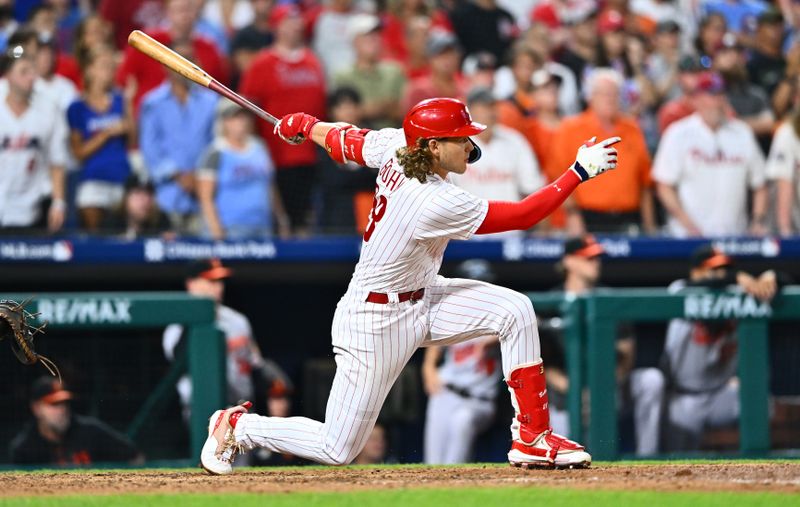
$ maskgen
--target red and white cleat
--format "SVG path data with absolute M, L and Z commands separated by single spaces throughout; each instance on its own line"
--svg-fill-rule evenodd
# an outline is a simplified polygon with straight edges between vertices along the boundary
M 200 459 L 202 468 L 211 475 L 223 475 L 233 473 L 232 464 L 235 457 L 240 450 L 240 446 L 235 442 L 234 429 L 239 417 L 247 412 L 252 405 L 250 401 L 224 410 L 216 410 L 209 419 L 208 437 L 201 451 Z
M 511 395 L 511 401 L 516 413 L 511 425 L 512 447 L 508 454 L 510 465 L 527 468 L 542 467 L 553 468 L 585 468 L 591 465 L 591 456 L 579 444 L 552 432 L 549 417 L 549 404 L 543 364 L 540 359 L 532 363 L 518 365 L 512 368 L 506 381 Z
M 550 468 L 554 467 L 559 469 L 588 468 L 591 464 L 591 455 L 585 451 L 583 446 L 548 430 L 535 440 L 533 444 L 526 444 L 520 441 L 514 441 L 508 455 L 509 463 L 513 466 L 525 468 Z

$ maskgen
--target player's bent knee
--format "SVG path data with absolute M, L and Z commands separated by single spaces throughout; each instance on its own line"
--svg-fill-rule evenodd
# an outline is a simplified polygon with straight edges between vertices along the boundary
M 642 373 L 639 380 L 642 384 L 643 391 L 647 393 L 656 394 L 664 393 L 666 383 L 663 372 L 657 368 L 646 368 Z
M 515 296 L 510 309 L 511 314 L 516 321 L 523 325 L 531 325 L 536 326 L 536 317 L 532 302 L 527 296 L 514 292 Z

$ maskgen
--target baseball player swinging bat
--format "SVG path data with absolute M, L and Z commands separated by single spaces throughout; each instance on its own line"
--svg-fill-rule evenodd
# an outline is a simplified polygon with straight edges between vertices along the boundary
M 213 78 L 200 67 L 141 31 L 135 30 L 128 36 L 128 42 L 131 46 L 188 79 L 213 91 L 227 98 L 272 125 L 278 124 L 278 119 Z M 291 140 L 295 145 L 303 141 L 303 136 L 296 136 Z

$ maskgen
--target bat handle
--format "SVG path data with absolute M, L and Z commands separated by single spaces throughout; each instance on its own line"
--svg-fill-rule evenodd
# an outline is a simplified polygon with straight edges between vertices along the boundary
M 251 111 L 260 118 L 272 125 L 278 124 L 278 119 L 269 113 L 265 111 L 250 101 L 232 91 L 227 87 L 216 80 L 212 80 L 208 86 L 208 88 L 220 94 L 247 110 Z
M 229 99 L 245 109 L 250 111 L 263 120 L 274 126 L 280 121 L 274 116 L 264 110 L 245 98 L 231 90 L 217 81 L 212 79 L 208 86 L 212 90 Z M 301 144 L 306 138 L 302 135 L 297 135 L 285 140 L 291 144 Z

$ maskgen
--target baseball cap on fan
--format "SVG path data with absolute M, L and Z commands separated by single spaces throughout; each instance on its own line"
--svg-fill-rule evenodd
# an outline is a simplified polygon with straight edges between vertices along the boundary
M 595 258 L 605 253 L 604 247 L 597 242 L 593 236 L 589 235 L 586 235 L 581 237 L 575 237 L 567 239 L 564 244 L 564 256 L 571 255 L 587 258 Z
M 20 45 L 15 45 L 12 47 L 8 47 L 4 53 L 0 54 L 0 76 L 5 75 L 11 68 L 15 62 L 24 58 L 32 59 L 32 55 L 27 54 L 25 51 L 24 46 Z
M 656 34 L 665 33 L 671 33 L 676 34 L 681 32 L 681 28 L 679 24 L 675 20 L 671 19 L 667 19 L 657 23 L 655 30 Z
M 51 377 L 40 377 L 32 384 L 30 392 L 30 400 L 33 402 L 41 402 L 47 404 L 55 404 L 74 399 L 73 393 L 65 389 L 63 385 L 58 379 Z
M 784 17 L 780 10 L 774 7 L 770 7 L 759 15 L 757 19 L 757 23 L 759 26 L 764 25 L 768 25 L 772 24 L 779 25 L 784 25 Z
M 479 71 L 495 71 L 497 68 L 497 59 L 493 54 L 482 50 L 481 52 L 473 53 L 466 57 L 462 65 L 462 73 L 468 76 L 474 75 Z
M 351 39 L 361 35 L 366 35 L 382 29 L 382 24 L 379 17 L 369 14 L 357 14 L 350 19 L 347 25 L 347 34 Z
M 152 181 L 146 178 L 141 177 L 135 173 L 131 173 L 125 182 L 124 187 L 126 193 L 132 192 L 136 190 L 140 190 L 145 191 L 150 193 L 154 193 L 155 189 Z
M 269 18 L 269 27 L 274 30 L 276 28 L 288 17 L 293 16 L 301 16 L 302 13 L 299 7 L 292 3 L 287 4 L 283 4 L 275 6 L 270 13 Z
M 426 54 L 429 58 L 443 53 L 448 50 L 456 50 L 460 49 L 456 38 L 451 32 L 440 30 L 430 33 L 426 46 Z
M 623 15 L 619 12 L 613 9 L 609 9 L 600 14 L 597 23 L 598 34 L 603 35 L 607 33 L 619 31 L 623 30 L 625 26 L 625 21 Z
M 217 114 L 218 118 L 227 118 L 235 116 L 239 114 L 247 115 L 249 113 L 240 106 L 232 101 L 226 98 L 221 98 L 218 103 L 217 108 Z
M 681 57 L 678 63 L 678 70 L 681 72 L 687 72 L 689 73 L 700 72 L 708 69 L 703 64 L 702 60 L 696 56 L 692 55 L 685 55 Z
M 487 88 L 483 87 L 477 87 L 471 90 L 470 90 L 466 98 L 466 103 L 471 106 L 475 104 L 483 104 L 492 105 L 496 103 L 496 100 L 491 90 Z
M 700 93 L 706 93 L 714 95 L 718 95 L 724 93 L 725 89 L 725 84 L 723 78 L 718 73 L 709 71 L 700 74 L 698 78 L 696 91 Z
M 549 84 L 554 83 L 557 85 L 561 84 L 562 80 L 561 76 L 552 73 L 545 68 L 541 68 L 533 72 L 531 76 L 531 83 L 534 88 L 540 88 Z
M 225 279 L 230 277 L 234 273 L 231 269 L 222 265 L 220 259 L 203 259 L 194 261 L 187 265 L 186 270 L 186 279 L 192 279 L 201 278 L 212 281 Z

